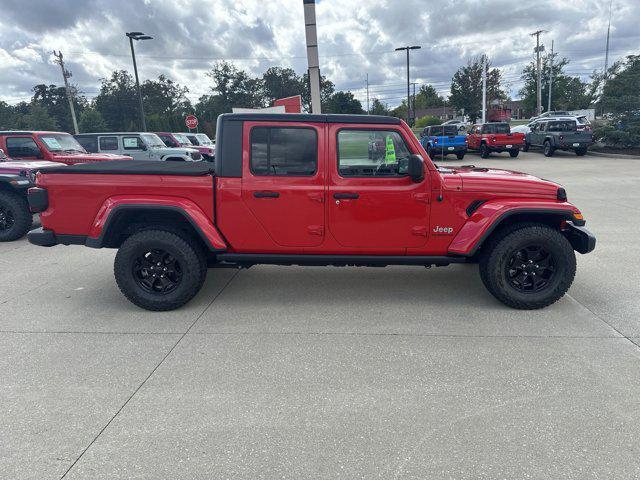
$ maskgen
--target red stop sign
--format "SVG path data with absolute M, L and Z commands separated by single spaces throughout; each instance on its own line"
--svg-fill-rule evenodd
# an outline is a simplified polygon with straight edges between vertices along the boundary
M 186 126 L 190 129 L 195 129 L 198 125 L 198 120 L 196 116 L 194 115 L 190 115 L 186 116 L 185 121 Z

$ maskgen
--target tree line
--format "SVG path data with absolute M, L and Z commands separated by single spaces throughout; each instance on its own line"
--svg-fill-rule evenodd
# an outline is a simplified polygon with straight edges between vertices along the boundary
M 301 95 L 304 110 L 310 111 L 309 80 L 307 74 L 299 75 L 291 68 L 271 67 L 258 78 L 228 62 L 219 62 L 206 74 L 210 82 L 210 91 L 193 104 L 187 97 L 188 89 L 163 75 L 143 82 L 141 88 L 147 128 L 151 131 L 184 131 L 184 116 L 196 113 L 201 123 L 201 129 L 211 136 L 215 135 L 215 123 L 219 114 L 231 111 L 234 106 L 257 108 L 269 106 L 278 98 Z M 552 109 L 557 110 L 571 110 L 595 107 L 598 112 L 607 112 L 611 120 L 608 133 L 617 142 L 639 144 L 636 128 L 640 99 L 637 86 L 640 78 L 640 56 L 630 56 L 616 63 L 605 73 L 594 73 L 588 82 L 566 73 L 567 58 L 555 59 L 548 54 L 542 57 L 542 98 L 547 99 L 550 69 L 553 76 Z M 133 76 L 126 71 L 119 70 L 102 80 L 98 94 L 91 100 L 81 91 L 74 91 L 74 102 L 81 132 L 119 131 L 140 130 L 139 103 Z M 415 109 L 422 109 L 449 106 L 475 120 L 481 116 L 483 61 L 487 62 L 487 103 L 503 102 L 509 99 L 507 92 L 508 85 L 499 69 L 492 66 L 490 61 L 481 56 L 470 60 L 453 74 L 448 99 L 443 96 L 431 85 L 422 85 L 413 100 Z M 73 131 L 66 92 L 63 86 L 41 84 L 34 86 L 31 101 L 11 105 L 0 101 L 0 129 L 28 129 Z M 321 101 L 323 112 L 358 114 L 366 113 L 361 102 L 351 92 L 336 90 L 333 82 L 323 76 L 321 80 Z M 523 85 L 519 92 L 526 115 L 533 115 L 536 102 L 536 64 L 532 62 L 525 66 L 521 74 Z M 392 109 L 380 99 L 373 97 L 368 113 L 407 118 L 407 101 Z

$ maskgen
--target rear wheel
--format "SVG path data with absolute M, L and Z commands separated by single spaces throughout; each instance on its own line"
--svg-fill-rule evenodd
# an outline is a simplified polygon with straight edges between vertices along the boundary
M 569 241 L 557 230 L 542 224 L 522 224 L 511 227 L 495 237 L 488 245 L 480 260 L 480 275 L 484 284 L 491 294 L 506 305 L 519 309 L 537 309 L 545 307 L 555 302 L 565 294 L 571 285 L 575 276 L 576 264 L 575 254 Z
M 512 158 L 518 157 L 519 153 L 519 150 L 510 150 L 509 153 Z
M 490 154 L 489 150 L 486 144 L 481 144 L 480 149 L 480 154 L 481 158 L 488 158 Z
M 0 242 L 14 241 L 24 236 L 31 228 L 33 220 L 26 197 L 10 191 L 0 191 Z
M 544 143 L 543 150 L 544 156 L 548 157 L 552 157 L 554 153 L 555 149 L 551 146 L 550 140 L 546 140 Z
M 575 151 L 576 155 L 579 156 L 583 156 L 587 153 L 587 149 L 586 147 L 582 147 L 580 148 L 576 148 Z
M 191 242 L 172 232 L 161 230 L 144 230 L 133 235 L 126 239 L 118 250 L 114 265 L 114 272 L 117 284 L 121 291 L 131 302 L 144 309 L 155 311 L 164 311 L 176 309 L 185 304 L 198 293 L 206 277 L 206 263 L 203 252 Z
M 458 160 L 462 160 L 464 159 L 465 153 L 464 152 L 462 153 L 457 153 L 456 156 Z
M 427 145 L 427 146 L 426 150 L 429 157 L 432 158 L 433 156 L 432 149 L 431 145 Z

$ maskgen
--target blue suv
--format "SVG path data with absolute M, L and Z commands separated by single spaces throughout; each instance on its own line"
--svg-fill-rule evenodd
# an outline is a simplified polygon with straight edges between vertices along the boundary
M 466 134 L 459 134 L 457 126 L 453 125 L 439 125 L 433 126 L 425 127 L 421 135 L 420 141 L 430 157 L 438 155 L 444 157 L 449 154 L 455 154 L 458 160 L 462 160 L 467 150 L 467 145 Z

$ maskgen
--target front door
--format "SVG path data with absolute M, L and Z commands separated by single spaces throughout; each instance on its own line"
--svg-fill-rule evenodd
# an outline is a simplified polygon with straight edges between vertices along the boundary
M 31 136 L 10 136 L 6 138 L 6 154 L 10 159 L 21 160 L 36 160 L 43 159 L 44 156 L 40 148 Z
M 325 229 L 324 211 L 325 203 L 325 124 L 298 124 L 294 127 L 285 122 L 245 122 L 243 134 L 244 152 L 248 152 L 243 159 L 242 199 L 275 244 L 282 247 L 307 247 L 320 245 L 324 241 Z
M 371 248 L 399 248 L 420 247 L 426 244 L 428 236 L 429 212 L 429 197 L 428 178 L 417 183 L 407 176 L 408 158 L 413 153 L 418 153 L 414 143 L 406 139 L 402 130 L 394 127 L 380 128 L 343 128 L 333 125 L 329 131 L 330 146 L 329 163 L 328 220 L 331 233 L 338 243 L 346 247 Z
M 481 127 L 474 125 L 471 129 L 467 137 L 468 148 L 476 150 L 480 148 L 481 131 L 480 133 Z

